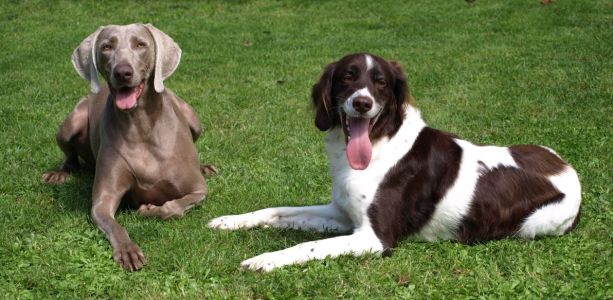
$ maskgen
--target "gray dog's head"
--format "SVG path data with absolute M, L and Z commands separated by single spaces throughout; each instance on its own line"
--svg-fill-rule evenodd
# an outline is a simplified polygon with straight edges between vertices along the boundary
M 74 51 L 72 57 L 72 62 L 79 75 L 91 83 L 91 91 L 96 94 L 99 90 L 98 72 L 102 75 L 109 85 L 111 94 L 115 97 L 115 106 L 122 110 L 130 110 L 136 107 L 139 99 L 152 76 L 154 90 L 158 93 L 165 91 L 163 81 L 173 73 L 179 64 L 181 53 L 179 46 L 167 35 L 150 24 L 131 24 L 122 26 L 112 25 L 101 27 L 85 39 Z

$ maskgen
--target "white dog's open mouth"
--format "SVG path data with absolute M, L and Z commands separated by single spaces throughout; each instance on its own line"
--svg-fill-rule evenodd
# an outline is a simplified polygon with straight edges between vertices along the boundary
M 134 109 L 138 104 L 138 99 L 141 95 L 144 89 L 144 81 L 138 85 L 134 87 L 127 87 L 127 86 L 116 89 L 112 88 L 110 89 L 115 97 L 115 104 L 117 108 L 121 110 L 128 111 Z
M 354 170 L 363 170 L 367 168 L 370 162 L 372 154 L 372 144 L 369 135 L 378 117 L 378 115 L 373 118 L 351 117 L 347 116 L 344 112 L 341 112 L 341 117 L 347 145 L 347 149 L 346 153 L 349 164 Z

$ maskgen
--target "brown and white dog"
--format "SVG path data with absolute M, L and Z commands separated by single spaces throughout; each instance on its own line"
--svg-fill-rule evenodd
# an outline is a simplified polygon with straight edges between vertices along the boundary
M 334 231 L 351 234 L 299 244 L 284 250 L 259 255 L 240 263 L 243 268 L 268 271 L 281 266 L 346 254 L 360 255 L 366 252 L 385 253 L 404 237 L 427 241 L 448 240 L 471 243 L 510 237 L 532 238 L 543 235 L 561 235 L 572 229 L 579 220 L 581 189 L 576 171 L 549 148 L 529 145 L 505 147 L 476 145 L 447 133 L 428 127 L 411 101 L 405 76 L 397 64 L 369 54 L 351 54 L 327 66 L 320 80 L 313 88 L 312 97 L 316 112 L 315 123 L 320 130 L 327 131 L 326 143 L 333 183 L 332 200 L 329 205 L 269 208 L 245 214 L 221 217 L 211 220 L 208 227 L 224 229 L 252 228 L 257 226 Z

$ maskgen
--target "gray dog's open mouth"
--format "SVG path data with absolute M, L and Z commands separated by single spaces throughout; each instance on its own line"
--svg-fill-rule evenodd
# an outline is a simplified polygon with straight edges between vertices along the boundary
M 144 81 L 138 85 L 134 87 L 122 87 L 117 89 L 111 88 L 112 92 L 115 97 L 115 104 L 118 109 L 126 111 L 130 110 L 136 107 L 138 103 L 138 99 L 141 95 L 144 89 Z

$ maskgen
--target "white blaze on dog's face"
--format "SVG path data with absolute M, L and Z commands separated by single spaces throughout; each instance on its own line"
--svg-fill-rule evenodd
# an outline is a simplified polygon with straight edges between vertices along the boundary
M 347 157 L 349 164 L 353 169 L 362 170 L 368 167 L 372 154 L 372 143 L 385 136 L 391 137 L 397 130 L 402 122 L 404 110 L 402 107 L 408 99 L 408 89 L 403 72 L 394 62 L 388 62 L 381 58 L 368 54 L 352 54 L 327 67 L 319 82 L 313 88 L 313 100 L 317 111 L 316 124 L 321 130 L 327 130 L 336 126 L 342 126 L 347 141 Z

